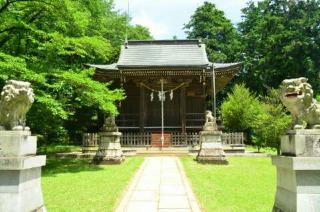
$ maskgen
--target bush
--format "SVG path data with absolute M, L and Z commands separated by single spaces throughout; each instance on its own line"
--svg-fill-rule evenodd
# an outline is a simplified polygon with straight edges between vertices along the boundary
M 261 147 L 273 147 L 277 149 L 278 155 L 280 152 L 280 136 L 286 133 L 287 130 L 290 126 L 291 121 L 291 117 L 285 113 L 287 112 L 281 102 L 279 96 L 279 90 L 272 89 L 267 96 L 262 98 L 261 104 L 263 109 L 263 112 L 259 114 L 252 124 L 253 134 L 253 140 L 254 144 L 258 147 L 258 152 Z
M 267 96 L 261 98 L 260 100 L 253 94 L 242 84 L 240 85 L 235 85 L 231 93 L 228 94 L 227 100 L 223 103 L 221 107 L 223 123 L 228 131 L 234 131 L 244 132 L 249 134 L 249 139 L 257 146 L 259 151 L 261 147 L 272 147 L 276 148 L 279 154 L 280 140 L 280 136 L 284 134 L 289 127 L 291 122 L 291 119 L 281 102 L 279 96 L 279 91 L 272 89 Z
M 232 88 L 231 93 L 228 93 L 226 101 L 223 102 L 221 106 L 221 111 L 223 123 L 227 131 L 240 132 L 250 132 L 252 127 L 252 123 L 257 116 L 262 113 L 261 105 L 257 97 L 253 94 L 246 88 L 244 84 L 239 84 L 241 85 L 236 85 Z

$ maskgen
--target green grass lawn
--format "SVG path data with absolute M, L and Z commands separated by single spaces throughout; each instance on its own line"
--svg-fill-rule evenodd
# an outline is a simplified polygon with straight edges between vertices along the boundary
M 228 158 L 230 164 L 226 166 L 205 164 L 199 164 L 191 157 L 183 157 L 181 160 L 184 166 L 186 173 L 192 184 L 193 189 L 201 205 L 205 211 L 238 212 L 242 211 L 244 212 L 251 211 L 268 212 L 272 211 L 276 187 L 276 176 L 275 167 L 271 165 L 271 158 L 235 157 Z
M 277 150 L 274 148 L 268 147 L 264 147 L 260 149 L 260 153 L 270 154 L 273 155 L 277 155 Z M 246 145 L 245 149 L 247 153 L 248 152 L 258 152 L 258 148 L 255 146 L 250 145 Z
M 55 155 L 56 153 L 69 152 L 81 152 L 81 146 L 77 145 L 61 144 L 50 144 L 52 145 L 42 146 L 38 147 L 37 151 L 37 155 L 38 154 Z
M 48 159 L 46 166 L 43 168 L 42 181 L 42 186 L 46 208 L 49 212 L 56 211 L 60 212 L 65 211 L 71 212 L 76 211 L 112 211 L 122 196 L 122 193 L 130 181 L 131 178 L 143 161 L 143 158 L 139 157 L 132 158 L 127 158 L 124 164 L 120 165 L 98 166 L 89 165 L 90 160 L 68 159 Z

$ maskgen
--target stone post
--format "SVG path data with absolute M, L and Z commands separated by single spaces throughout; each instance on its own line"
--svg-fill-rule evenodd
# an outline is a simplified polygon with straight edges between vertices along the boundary
M 41 211 L 45 211 L 41 187 L 41 166 L 44 166 L 46 162 L 46 156 L 36 156 L 37 142 L 36 136 L 31 136 L 30 131 L 4 131 L 0 131 L 0 211 L 13 212 L 19 211 L 20 212 Z
M 222 132 L 218 131 L 216 123 L 215 118 L 212 116 L 211 111 L 207 111 L 206 118 L 206 122 L 203 128 L 203 131 L 200 131 L 200 150 L 197 156 L 197 161 L 202 163 L 223 164 L 228 164 L 228 161 L 226 159 L 222 143 Z
M 124 160 L 123 152 L 122 151 L 120 142 L 120 138 L 122 135 L 122 133 L 117 131 L 119 130 L 115 124 L 115 121 L 113 116 L 109 116 L 105 121 L 105 123 L 102 130 L 99 134 L 100 141 L 98 150 L 93 160 L 94 165 L 95 164 L 121 164 Z
M 320 211 L 320 129 L 305 129 L 301 130 L 290 130 L 287 135 L 281 137 L 281 148 L 282 156 L 272 156 L 272 163 L 277 167 L 277 189 L 273 211 L 285 211 L 302 212 L 306 211 L 311 212 L 315 212 Z

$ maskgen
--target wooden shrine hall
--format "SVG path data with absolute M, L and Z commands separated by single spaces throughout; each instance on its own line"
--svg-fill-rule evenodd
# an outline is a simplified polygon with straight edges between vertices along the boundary
M 129 132 L 133 134 L 145 133 L 151 136 L 157 136 L 163 127 L 166 134 L 167 146 L 172 142 L 172 135 L 184 135 L 189 132 L 199 132 L 204 124 L 205 112 L 207 109 L 207 101 L 213 101 L 214 94 L 222 90 L 227 83 L 238 73 L 241 67 L 241 63 L 213 63 L 208 60 L 205 48 L 205 44 L 198 40 L 148 40 L 144 41 L 128 41 L 122 46 L 120 56 L 117 63 L 106 65 L 89 65 L 96 69 L 94 77 L 96 80 L 104 82 L 113 81 L 113 86 L 124 89 L 127 97 L 119 106 L 119 111 L 120 115 L 116 118 L 116 122 L 121 132 Z

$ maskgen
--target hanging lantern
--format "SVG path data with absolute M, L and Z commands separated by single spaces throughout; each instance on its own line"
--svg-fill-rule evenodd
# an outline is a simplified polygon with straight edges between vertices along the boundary
M 170 95 L 170 99 L 172 102 L 173 98 L 173 90 L 171 90 Z
M 158 91 L 158 97 L 159 101 L 162 101 L 162 95 L 161 91 Z
M 166 100 L 165 93 L 163 90 L 162 95 L 162 100 L 165 101 Z
M 153 92 L 151 92 L 150 97 L 150 101 L 153 102 L 154 96 Z

